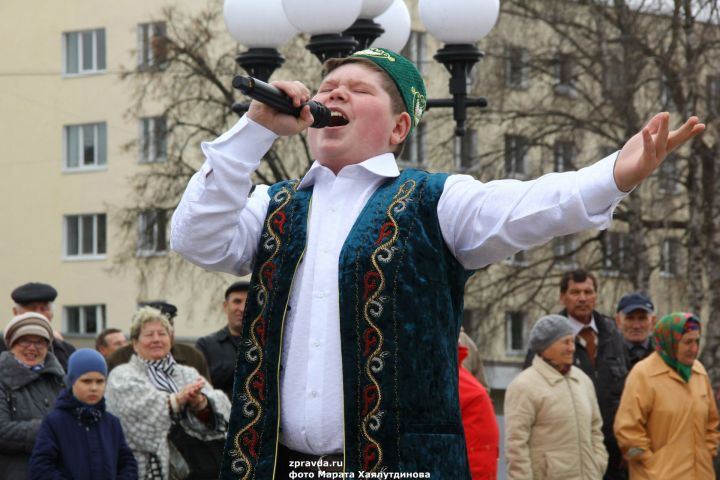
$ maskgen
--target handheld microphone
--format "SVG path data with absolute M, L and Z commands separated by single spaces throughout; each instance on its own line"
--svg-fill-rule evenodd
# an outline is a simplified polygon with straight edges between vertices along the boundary
M 291 98 L 285 93 L 273 86 L 253 77 L 247 76 L 237 76 L 233 79 L 232 86 L 251 98 L 271 107 L 279 112 L 299 117 L 302 109 L 305 105 L 309 105 L 314 121 L 311 128 L 323 128 L 329 126 L 338 126 L 347 124 L 349 122 L 341 115 L 333 114 L 326 106 L 316 101 L 311 100 L 303 104 L 299 107 L 295 107 Z

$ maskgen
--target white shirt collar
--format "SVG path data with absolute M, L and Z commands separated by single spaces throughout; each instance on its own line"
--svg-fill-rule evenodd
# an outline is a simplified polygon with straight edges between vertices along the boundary
M 370 158 L 360 163 L 343 167 L 337 176 L 345 176 L 350 177 L 370 173 L 372 176 L 389 178 L 398 177 L 400 173 L 396 162 L 395 157 L 392 153 L 385 153 L 380 155 Z M 319 175 L 326 174 L 334 175 L 330 169 L 322 165 L 316 160 L 315 160 L 310 168 L 298 185 L 298 189 L 302 189 L 314 185 Z
M 585 324 L 579 321 L 568 314 L 567 317 L 570 321 L 574 330 L 574 335 L 577 336 L 584 327 L 589 326 L 591 327 L 593 331 L 597 334 L 599 333 L 596 323 L 593 316 L 591 316 L 591 321 L 589 324 Z

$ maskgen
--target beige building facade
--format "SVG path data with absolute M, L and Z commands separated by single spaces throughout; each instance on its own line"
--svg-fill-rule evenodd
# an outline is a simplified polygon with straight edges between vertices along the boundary
M 160 299 L 178 305 L 177 336 L 188 340 L 215 330 L 224 324 L 220 309 L 223 287 L 234 280 L 231 276 L 204 272 L 167 251 L 169 215 L 155 214 L 151 205 L 137 211 L 128 228 L 127 208 L 135 206 L 137 177 L 151 174 L 172 154 L 177 138 L 163 138 L 169 121 L 158 116 L 165 106 L 155 97 L 149 97 L 136 117 L 129 113 L 138 85 L 122 75 L 141 66 L 163 76 L 157 41 L 165 32 L 163 5 L 135 0 L 112 4 L 80 1 L 49 2 L 32 9 L 18 0 L 5 0 L 0 7 L 0 16 L 6 38 L 0 77 L 0 137 L 7 150 L 0 160 L 3 166 L 1 222 L 3 226 L 0 293 L 8 320 L 11 314 L 10 290 L 27 281 L 49 282 L 58 289 L 54 326 L 77 344 L 89 344 L 100 329 L 112 326 L 126 330 L 138 302 Z M 579 102 L 565 84 L 575 77 L 557 62 L 543 71 L 533 69 L 527 39 L 530 31 L 537 44 L 569 50 L 546 25 L 503 13 L 493 32 L 480 45 L 488 54 L 472 73 L 472 94 L 489 96 L 491 106 L 483 112 L 469 111 L 468 134 L 463 140 L 452 138 L 451 113 L 447 110 L 430 110 L 400 159 L 400 165 L 471 174 L 483 180 L 510 177 L 525 179 L 571 166 L 578 168 L 621 146 L 567 129 L 549 133 L 542 140 L 522 138 L 524 133 L 543 119 L 509 117 L 509 111 L 538 108 L 538 99 L 549 98 L 561 109 L 576 110 Z M 592 266 L 601 284 L 599 311 L 610 314 L 619 297 L 631 288 L 611 251 L 626 242 L 609 236 L 592 248 L 571 256 L 574 247 L 600 233 L 591 232 L 518 255 L 481 272 L 468 284 L 466 330 L 474 337 L 489 364 L 491 387 L 502 390 L 517 370 L 532 321 L 545 312 L 559 310 L 557 283 L 562 272 L 577 266 Z M 665 264 L 663 236 L 681 238 L 683 232 L 669 231 L 651 239 L 648 255 L 655 260 L 649 287 L 660 313 L 683 307 L 682 257 Z M 408 2 L 415 31 L 403 52 L 417 62 L 427 81 L 431 98 L 447 97 L 447 72 L 431 58 L 440 45 L 423 31 L 414 1 Z M 318 62 L 300 47 L 305 38 L 288 48 L 300 61 L 287 62 L 272 78 L 300 78 L 312 85 L 317 79 Z M 208 6 L 218 12 L 223 2 L 213 0 L 203 5 L 187 1 L 172 2 L 172 7 L 189 15 Z M 187 163 L 197 169 L 203 160 L 196 140 L 188 148 Z M 236 47 L 228 34 L 215 47 L 231 51 Z M 626 224 L 617 222 L 611 229 L 618 234 L 631 234 Z M 222 17 L 213 19 L 214 32 L 223 32 Z M 680 206 L 672 214 L 682 220 L 685 211 Z M 302 165 L 298 163 L 291 174 L 302 174 Z M 559 167 L 567 154 L 572 164 Z M 290 143 L 280 148 L 298 151 Z M 517 288 L 497 288 L 505 283 Z
M 79 344 L 86 344 L 104 327 L 118 327 L 127 331 L 137 302 L 164 299 L 179 306 L 177 333 L 179 337 L 200 335 L 221 325 L 219 292 L 202 292 L 219 306 L 214 312 L 193 310 L 195 288 L 182 281 L 172 282 L 171 288 L 161 292 L 155 279 L 141 286 L 132 268 L 119 269 L 114 260 L 126 240 L 115 215 L 132 196 L 127 179 L 149 169 L 163 154 L 152 141 L 153 121 L 127 117 L 131 85 L 120 79 L 121 71 L 135 68 L 139 62 L 152 62 L 152 45 L 148 44 L 148 26 L 162 16 L 160 4 L 133 0 L 119 3 L 75 1 L 47 2 L 33 6 L 18 0 L 7 0 L 0 7 L 0 17 L 5 40 L 0 71 L 0 138 L 7 149 L 0 160 L 3 169 L 0 222 L 3 226 L 0 289 L 5 318 L 3 326 L 11 316 L 11 290 L 25 282 L 36 281 L 52 284 L 60 292 L 55 304 L 54 327 Z M 144 246 L 138 245 L 138 254 L 147 249 L 161 262 L 167 254 L 164 245 L 165 232 L 148 234 Z M 173 2 L 178 8 L 195 9 L 197 2 Z M 148 145 L 147 150 L 124 147 L 138 142 Z M 152 119 L 153 105 L 147 105 L 148 118 Z

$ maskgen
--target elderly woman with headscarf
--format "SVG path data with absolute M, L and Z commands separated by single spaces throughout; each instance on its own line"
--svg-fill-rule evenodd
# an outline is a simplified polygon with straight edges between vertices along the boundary
M 713 461 L 718 445 L 718 413 L 709 378 L 702 364 L 697 360 L 701 330 L 700 318 L 691 313 L 672 313 L 662 318 L 656 325 L 654 333 L 656 351 L 635 365 L 627 378 L 620 405 L 615 418 L 614 429 L 618 443 L 629 463 L 630 478 L 634 480 L 647 479 L 715 479 Z
M 521 480 L 601 480 L 607 466 L 608 455 L 603 442 L 602 419 L 592 381 L 581 369 L 572 367 L 575 345 L 574 330 L 568 319 L 558 315 L 549 315 L 538 320 L 530 333 L 529 348 L 535 355 L 531 366 L 519 374 L 508 387 L 505 398 L 506 454 L 508 467 L 507 478 Z
M 53 333 L 49 322 L 43 315 L 33 312 L 28 312 L 14 317 L 6 327 L 4 333 L 4 340 L 10 350 L 0 353 L 0 479 L 26 479 L 29 467 L 29 460 L 42 419 L 52 408 L 55 399 L 63 387 L 63 377 L 65 373 L 59 362 L 49 349 Z
M 211 459 L 201 466 L 188 457 L 197 455 L 209 445 L 219 445 L 221 450 L 230 410 L 230 401 L 222 391 L 211 388 L 207 382 L 194 368 L 177 364 L 171 354 L 172 328 L 167 318 L 159 310 L 149 307 L 138 309 L 133 319 L 130 335 L 135 353 L 128 363 L 116 367 L 109 375 L 106 396 L 107 410 L 119 417 L 129 445 L 137 461 L 140 479 L 199 478 L 209 476 L 216 478 L 219 466 Z M 197 442 L 194 449 L 186 449 L 188 441 L 192 443 L 193 439 Z M 198 471 L 203 467 L 215 470 L 211 473 Z

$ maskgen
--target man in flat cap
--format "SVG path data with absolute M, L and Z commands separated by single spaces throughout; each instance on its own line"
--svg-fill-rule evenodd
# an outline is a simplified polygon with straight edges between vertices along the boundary
M 624 295 L 618 303 L 615 318 L 617 326 L 623 336 L 629 359 L 632 366 L 652 353 L 655 349 L 652 333 L 657 319 L 652 301 L 644 293 L 636 292 Z
M 192 346 L 176 343 L 173 335 L 171 352 L 177 363 L 195 368 L 205 379 L 210 380 L 210 374 L 207 362 L 205 358 L 201 352 Z M 132 343 L 122 347 L 115 351 L 106 359 L 108 364 L 108 373 L 117 366 L 128 362 L 134 352 Z M 142 302 L 139 307 L 149 306 L 158 310 L 167 317 L 171 325 L 174 329 L 174 319 L 177 315 L 178 310 L 176 306 L 163 301 Z
M 11 294 L 11 298 L 15 303 L 12 310 L 14 315 L 18 315 L 29 312 L 41 313 L 44 316 L 52 323 L 53 315 L 53 303 L 57 296 L 57 290 L 50 285 L 43 283 L 35 282 L 31 282 L 20 286 L 13 290 Z M 53 334 L 52 349 L 54 354 L 64 369 L 67 370 L 67 362 L 70 355 L 75 351 L 75 347 L 64 340 L 60 332 L 53 330 Z M 7 347 L 2 339 L 0 339 L 0 352 L 7 350 Z

